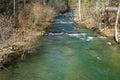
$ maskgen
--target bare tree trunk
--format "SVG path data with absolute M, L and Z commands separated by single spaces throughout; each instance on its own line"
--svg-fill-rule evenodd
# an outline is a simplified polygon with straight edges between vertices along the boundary
M 24 0 L 24 6 L 25 8 L 26 1 L 27 0 Z
M 109 6 L 110 2 L 110 0 L 106 0 L 107 3 L 106 6 Z
M 78 17 L 80 21 L 81 19 L 81 0 L 78 0 Z
M 17 4 L 16 0 L 13 0 L 13 13 L 15 25 L 14 27 L 16 28 L 17 26 L 17 22 L 16 9 L 16 2 Z
M 117 29 L 119 17 L 120 11 L 120 5 L 119 8 L 117 14 L 115 26 L 115 39 L 118 43 L 118 27 Z
M 16 16 L 16 0 L 13 0 L 13 13 L 15 19 Z
M 46 5 L 46 0 L 43 0 L 43 4 Z

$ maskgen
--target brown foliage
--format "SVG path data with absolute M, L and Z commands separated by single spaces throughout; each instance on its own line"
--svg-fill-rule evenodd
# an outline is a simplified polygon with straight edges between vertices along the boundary
M 30 49 L 35 46 L 32 45 L 38 40 L 38 36 L 40 36 L 44 34 L 45 32 L 46 25 L 47 26 L 53 21 L 53 17 L 54 18 L 56 13 L 55 12 L 53 9 L 47 6 L 40 5 L 40 3 L 36 2 L 33 3 L 27 4 L 26 5 L 23 10 L 22 8 L 21 11 L 18 11 L 18 15 L 17 20 L 18 18 L 18 23 L 17 28 L 14 27 L 15 25 L 14 19 L 11 17 L 9 18 L 5 16 L 1 15 L 0 16 L 0 48 L 3 48 L 4 46 L 11 45 L 11 47 L 14 43 L 19 42 L 24 42 L 29 44 L 26 48 L 25 45 L 23 49 L 28 49 L 28 48 Z
M 11 18 L 6 17 L 8 16 L 0 15 L 0 40 L 4 41 L 5 40 L 9 39 L 11 36 L 13 32 L 14 23 L 12 18 L 10 17 Z
M 52 21 L 52 20 L 55 15 L 55 13 L 53 9 L 49 7 L 43 6 L 38 3 L 31 3 L 33 4 L 28 4 L 20 13 L 18 16 L 19 24 L 21 27 L 26 27 L 34 29 L 37 29 L 43 27 L 42 24 L 47 21 L 50 22 L 48 21 Z

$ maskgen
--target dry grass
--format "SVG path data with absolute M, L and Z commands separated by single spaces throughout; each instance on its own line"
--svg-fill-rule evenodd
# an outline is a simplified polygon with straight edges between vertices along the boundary
M 107 28 L 107 27 L 103 29 L 102 32 L 104 32 L 105 35 L 109 37 L 113 37 L 114 35 L 114 28 Z
M 0 38 L 2 41 L 6 40 L 11 36 L 12 32 L 13 32 L 12 27 L 14 27 L 14 23 L 13 25 L 14 21 L 13 23 L 12 18 L 7 18 L 7 16 L 0 15 Z
M 14 29 L 13 31 L 14 23 L 13 21 L 12 18 L 8 18 L 7 16 L 1 15 L 0 16 L 0 48 L 1 48 L 9 44 L 9 39 L 12 37 L 13 33 Z M 7 42 L 7 43 L 6 44 L 6 42 Z

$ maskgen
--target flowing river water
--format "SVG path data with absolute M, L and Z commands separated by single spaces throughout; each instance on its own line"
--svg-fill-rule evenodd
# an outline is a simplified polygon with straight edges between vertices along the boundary
M 30 55 L 23 61 L 18 62 L 15 67 L 7 71 L 4 71 L 0 72 L 0 80 L 120 80 L 120 46 L 113 45 L 111 46 L 107 45 L 108 39 L 105 37 L 98 35 L 87 29 L 83 28 L 78 28 L 78 26 L 73 22 L 66 18 L 62 16 L 58 16 L 53 26 L 50 30 L 48 34 L 46 34 L 44 38 L 39 42 L 40 46 L 39 47 L 35 53 Z

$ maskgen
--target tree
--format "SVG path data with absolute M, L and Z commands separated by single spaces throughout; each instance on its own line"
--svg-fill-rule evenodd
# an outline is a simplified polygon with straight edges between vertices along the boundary
M 26 0 L 23 0 L 24 2 L 24 6 L 25 8 Z
M 78 17 L 80 21 L 81 19 L 81 0 L 78 0 Z
M 120 11 L 120 5 L 118 8 L 116 20 L 115 27 L 115 39 L 118 43 L 118 27 L 117 29 L 119 17 Z
M 16 16 L 16 0 L 13 0 L 13 13 L 15 19 Z

